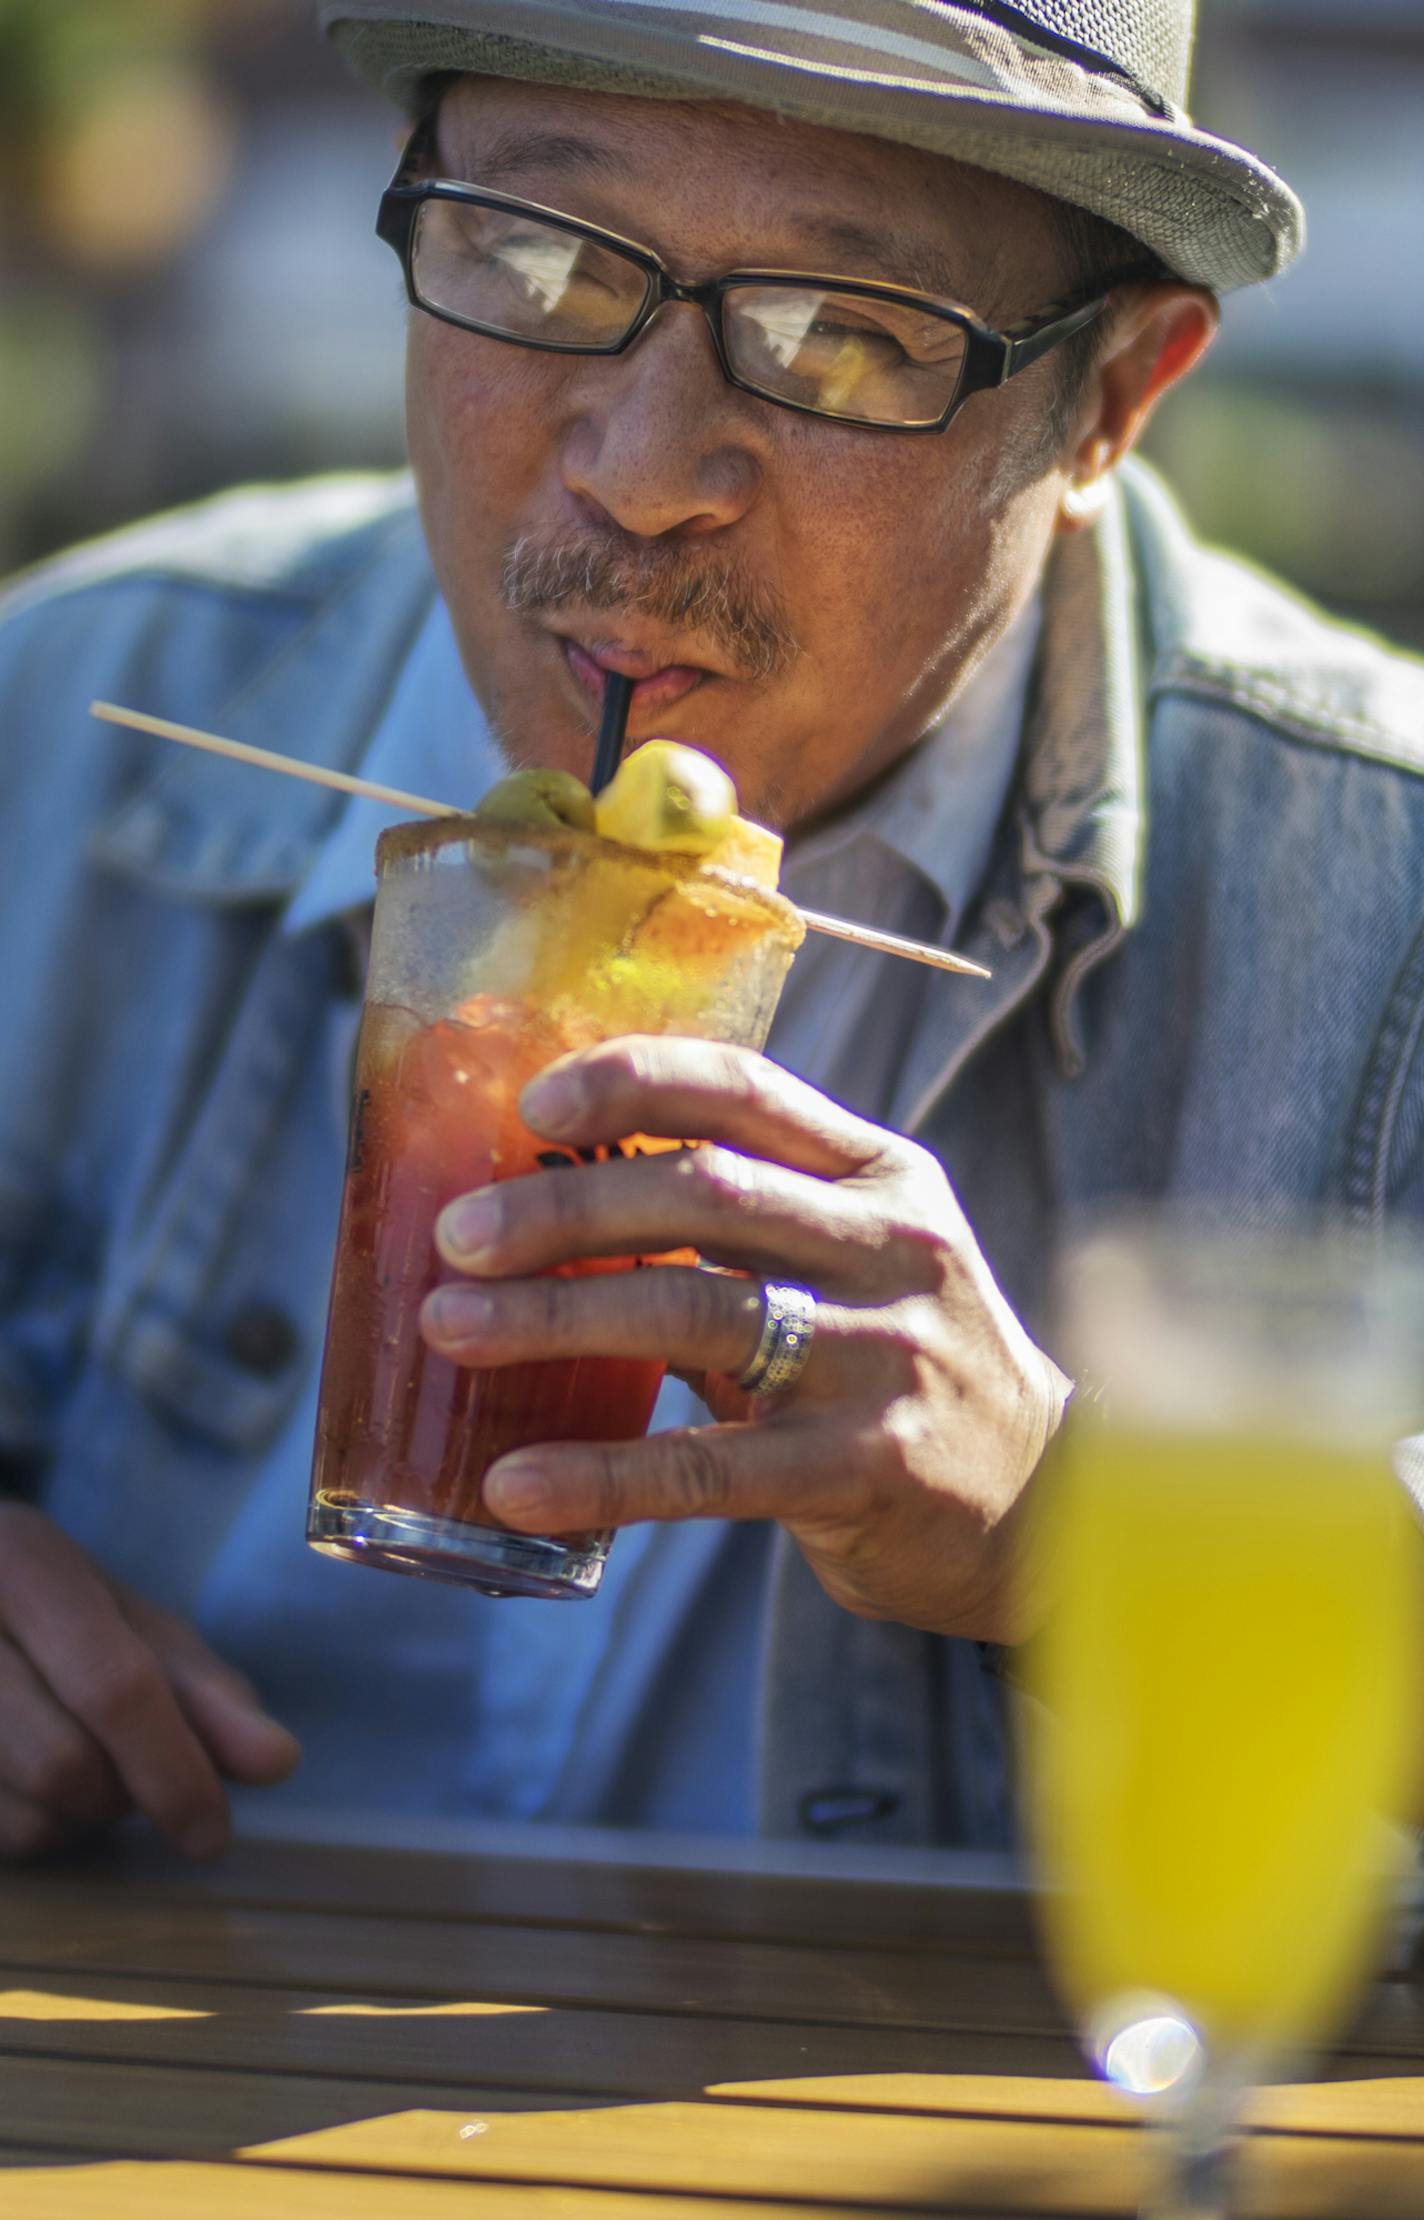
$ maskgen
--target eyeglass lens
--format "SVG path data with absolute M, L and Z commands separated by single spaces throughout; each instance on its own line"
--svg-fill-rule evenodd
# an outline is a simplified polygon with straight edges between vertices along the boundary
M 772 398 L 873 424 L 907 426 L 939 422 L 955 396 L 964 362 L 965 338 L 959 325 L 908 304 L 805 284 L 758 282 L 727 288 L 722 297 L 722 332 L 729 365 L 737 380 Z M 423 304 L 493 336 L 574 348 L 607 349 L 616 346 L 643 309 L 651 281 L 644 268 L 612 247 L 525 212 L 436 197 L 423 202 L 417 217 L 413 264 L 416 292 Z

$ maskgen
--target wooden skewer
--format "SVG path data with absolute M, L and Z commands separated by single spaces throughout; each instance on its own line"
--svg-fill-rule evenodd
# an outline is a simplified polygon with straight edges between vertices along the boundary
M 916 961 L 932 967 L 986 980 L 993 976 L 988 969 L 954 952 L 884 931 L 800 907 L 798 914 L 807 929 L 838 940 Z
M 97 719 L 132 728 L 249 765 L 306 780 L 349 795 L 368 798 L 418 814 L 434 816 L 461 814 L 454 805 L 450 805 L 245 743 L 237 742 L 109 703 L 94 700 L 89 711 Z
M 256 767 L 301 779 L 352 796 L 366 798 L 416 814 L 434 817 L 467 814 L 458 807 L 245 743 L 234 741 L 107 702 L 93 701 L 89 707 L 94 718 L 144 732 Z M 954 952 L 802 908 L 798 913 L 807 929 L 858 946 L 916 961 L 934 968 L 986 980 L 993 976 L 986 968 Z

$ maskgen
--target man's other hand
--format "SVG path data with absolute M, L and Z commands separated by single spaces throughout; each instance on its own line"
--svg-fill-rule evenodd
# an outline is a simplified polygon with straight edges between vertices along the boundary
M 223 1779 L 257 1786 L 277 1783 L 290 1773 L 301 1755 L 295 1739 L 265 1712 L 252 1685 L 216 1657 L 189 1627 L 105 1576 L 77 1545 L 36 1509 L 0 1503 L 0 1856 L 25 1856 L 55 1849 L 137 1808 L 182 1850 L 198 1858 L 216 1855 L 228 1841 L 229 1819 Z
M 535 1130 L 581 1150 L 633 1133 L 704 1136 L 704 1149 L 606 1160 L 515 1179 L 450 1205 L 436 1228 L 441 1255 L 464 1276 L 428 1297 L 422 1327 L 430 1344 L 459 1363 L 503 1365 L 547 1357 L 661 1358 L 697 1386 L 719 1423 L 619 1445 L 567 1443 L 523 1450 L 495 1464 L 485 1486 L 490 1509 L 516 1529 L 547 1534 L 695 1515 L 778 1520 L 790 1530 L 830 1597 L 858 1614 L 981 1639 L 1013 1640 L 1026 1630 L 1017 1580 L 1015 1511 L 1060 1417 L 1070 1385 L 1021 1325 L 996 1285 L 941 1167 L 922 1147 L 860 1119 L 756 1053 L 695 1040 L 664 1037 L 617 1040 L 561 1060 L 527 1088 L 521 1107 Z M 787 1393 L 748 1398 L 735 1385 L 758 1345 L 764 1281 L 802 1283 L 818 1295 L 817 1325 L 804 1372 Z M 590 1277 L 541 1275 L 579 1258 L 653 1255 L 691 1247 L 722 1272 L 677 1267 Z

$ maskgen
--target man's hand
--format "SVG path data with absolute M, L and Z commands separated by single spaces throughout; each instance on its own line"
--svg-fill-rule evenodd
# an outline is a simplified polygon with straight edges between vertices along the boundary
M 422 1327 L 430 1344 L 459 1363 L 486 1365 L 582 1355 L 661 1358 L 695 1383 L 720 1423 L 623 1445 L 552 1444 L 501 1459 L 485 1480 L 487 1506 L 512 1528 L 549 1533 L 693 1516 L 776 1519 L 790 1530 L 829 1596 L 852 1611 L 942 1632 L 1005 1640 L 1019 1633 L 1012 1549 L 1015 1508 L 1060 1418 L 1069 1384 L 1020 1326 L 995 1284 L 940 1167 L 921 1147 L 858 1119 L 758 1054 L 687 1039 L 617 1040 L 561 1060 L 526 1089 L 521 1108 L 535 1131 L 583 1148 L 635 1133 L 705 1136 L 708 1147 L 537 1173 L 457 1200 L 441 1215 L 436 1238 L 447 1263 L 480 1284 L 448 1283 L 428 1297 Z M 807 1369 L 786 1395 L 748 1399 L 734 1385 L 758 1346 L 765 1279 L 803 1283 L 820 1298 Z M 571 1259 L 655 1254 L 689 1246 L 724 1272 L 668 1267 L 593 1277 L 530 1277 Z
M 65 1534 L 37 1510 L 17 1504 L 0 1504 L 0 1856 L 30 1855 L 60 1846 L 137 1808 L 183 1850 L 196 1857 L 214 1856 L 228 1840 L 229 1822 L 222 1777 L 254 1785 L 273 1784 L 289 1775 L 300 1755 L 295 1739 L 265 1713 L 251 1684 L 220 1661 L 184 1623 L 107 1578 Z

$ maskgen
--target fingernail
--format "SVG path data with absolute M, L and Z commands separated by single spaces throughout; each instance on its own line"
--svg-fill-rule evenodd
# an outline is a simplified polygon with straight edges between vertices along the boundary
M 228 1846 L 229 1830 L 226 1822 L 222 1817 L 210 1816 L 193 1823 L 178 1836 L 178 1846 L 187 1856 L 201 1860 L 212 1860 Z
M 263 1722 L 266 1729 L 265 1739 L 269 1755 L 262 1761 L 262 1781 L 274 1785 L 288 1778 L 301 1762 L 303 1752 L 300 1740 L 277 1722 L 268 1719 Z
M 586 1088 L 582 1075 L 574 1069 L 556 1067 L 539 1075 L 525 1086 L 520 1097 L 520 1109 L 527 1123 L 546 1134 L 556 1135 L 578 1125 L 586 1109 Z
M 503 1459 L 487 1476 L 483 1487 L 487 1507 L 498 1515 L 517 1518 L 524 1518 L 543 1511 L 551 1497 L 545 1477 L 536 1462 L 517 1456 Z
M 259 1692 L 244 1676 L 234 1676 L 232 1680 L 218 1679 L 211 1682 L 207 1692 L 219 1701 L 228 1703 L 243 1716 L 266 1725 L 278 1726 Z
M 431 1332 L 440 1340 L 459 1341 L 480 1333 L 490 1324 L 494 1313 L 494 1300 L 477 1289 L 447 1285 L 434 1290 L 424 1303 L 423 1316 Z
M 485 1190 L 458 1198 L 440 1213 L 436 1227 L 437 1245 L 450 1260 L 465 1263 L 478 1262 L 497 1240 L 502 1212 L 501 1201 L 492 1191 Z
M 301 1743 L 268 1709 L 256 1691 L 214 1680 L 205 1691 L 204 1702 L 210 1709 L 213 1704 L 229 1707 L 231 1717 L 222 1765 L 230 1777 L 251 1784 L 275 1783 L 291 1775 L 302 1757 Z

